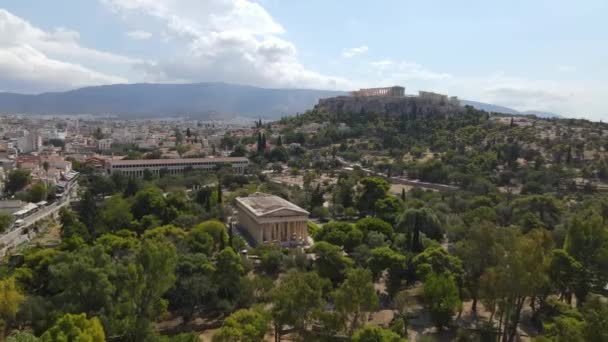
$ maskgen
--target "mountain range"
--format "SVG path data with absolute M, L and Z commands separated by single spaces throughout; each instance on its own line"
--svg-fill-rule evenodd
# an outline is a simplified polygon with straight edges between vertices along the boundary
M 122 84 L 87 87 L 64 92 L 52 92 L 33 95 L 10 93 L 0 93 L 0 113 L 9 114 L 60 114 L 67 115 L 74 114 L 109 115 L 124 118 L 150 118 L 186 116 L 198 119 L 229 119 L 237 117 L 276 119 L 284 116 L 306 111 L 314 106 L 320 98 L 343 95 L 347 92 L 325 90 L 303 89 L 272 89 L 223 83 L 159 84 L 142 84 Z M 522 113 L 510 108 L 472 101 L 462 101 L 463 105 L 470 105 L 478 109 L 509 114 L 533 114 L 545 117 L 552 117 L 556 114 L 538 112 Z
M 532 110 L 524 111 L 520 111 L 507 107 L 497 105 L 474 101 L 465 100 L 461 100 L 461 105 L 469 105 L 479 110 L 484 110 L 490 112 L 506 114 L 515 115 L 534 115 L 538 117 L 545 118 L 563 118 L 561 115 L 549 112 Z

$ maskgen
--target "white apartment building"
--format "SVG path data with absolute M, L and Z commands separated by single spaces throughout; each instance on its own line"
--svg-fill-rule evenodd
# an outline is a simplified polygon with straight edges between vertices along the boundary
M 246 172 L 246 169 L 249 164 L 249 160 L 244 157 L 223 157 L 221 158 L 196 158 L 174 159 L 127 160 L 108 160 L 105 167 L 107 174 L 111 174 L 120 172 L 127 176 L 140 177 L 144 176 L 144 171 L 147 170 L 155 175 L 159 175 L 163 172 L 170 174 L 177 174 L 189 169 L 196 170 L 203 170 L 213 172 L 219 167 L 226 166 L 232 167 L 234 171 L 241 174 Z
M 17 144 L 18 150 L 22 153 L 26 153 L 35 152 L 39 151 L 42 146 L 42 137 L 34 132 L 25 131 L 22 137 L 17 139 Z

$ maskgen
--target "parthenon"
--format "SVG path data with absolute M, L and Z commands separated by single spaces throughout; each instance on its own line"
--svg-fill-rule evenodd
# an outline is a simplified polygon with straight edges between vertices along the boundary
M 391 87 L 375 88 L 359 89 L 361 90 L 351 92 L 351 95 L 357 97 L 370 97 L 374 96 L 393 97 L 405 97 L 405 88 L 400 86 L 393 86 Z

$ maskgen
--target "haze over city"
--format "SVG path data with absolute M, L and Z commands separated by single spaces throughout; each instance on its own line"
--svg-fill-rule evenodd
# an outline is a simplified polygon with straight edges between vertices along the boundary
M 539 110 L 598 120 L 607 118 L 602 96 L 608 92 L 608 69 L 604 66 L 608 55 L 608 27 L 604 22 L 608 7 L 606 1 L 467 1 L 458 3 L 439 1 L 360 1 L 340 2 L 314 1 L 184 0 L 59 0 L 55 1 L 5 0 L 0 5 L 0 91 L 26 93 L 66 90 L 89 85 L 144 82 L 178 83 L 195 82 L 223 82 L 277 88 L 309 88 L 347 91 L 362 87 L 404 84 L 409 92 L 428 90 L 456 95 L 464 99 L 485 102 L 523 110 Z

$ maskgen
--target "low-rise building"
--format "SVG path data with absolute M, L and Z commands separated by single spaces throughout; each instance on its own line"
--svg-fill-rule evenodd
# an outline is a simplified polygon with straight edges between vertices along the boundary
M 108 160 L 105 167 L 108 174 L 120 172 L 127 176 L 142 177 L 146 171 L 150 172 L 155 175 L 159 175 L 164 172 L 168 174 L 175 174 L 183 172 L 187 170 L 203 170 L 212 172 L 216 170 L 220 167 L 232 167 L 235 172 L 240 173 L 245 173 L 249 163 L 248 159 L 244 157 L 223 157 L 221 158 L 196 158 L 174 159 L 160 159 L 138 160 Z
M 290 202 L 280 197 L 273 195 L 258 192 L 246 197 L 240 197 L 236 199 L 238 214 L 238 224 L 239 228 L 245 231 L 257 244 L 266 243 L 275 243 L 286 246 L 291 246 L 306 245 L 308 241 L 308 222 L 309 212 Z

